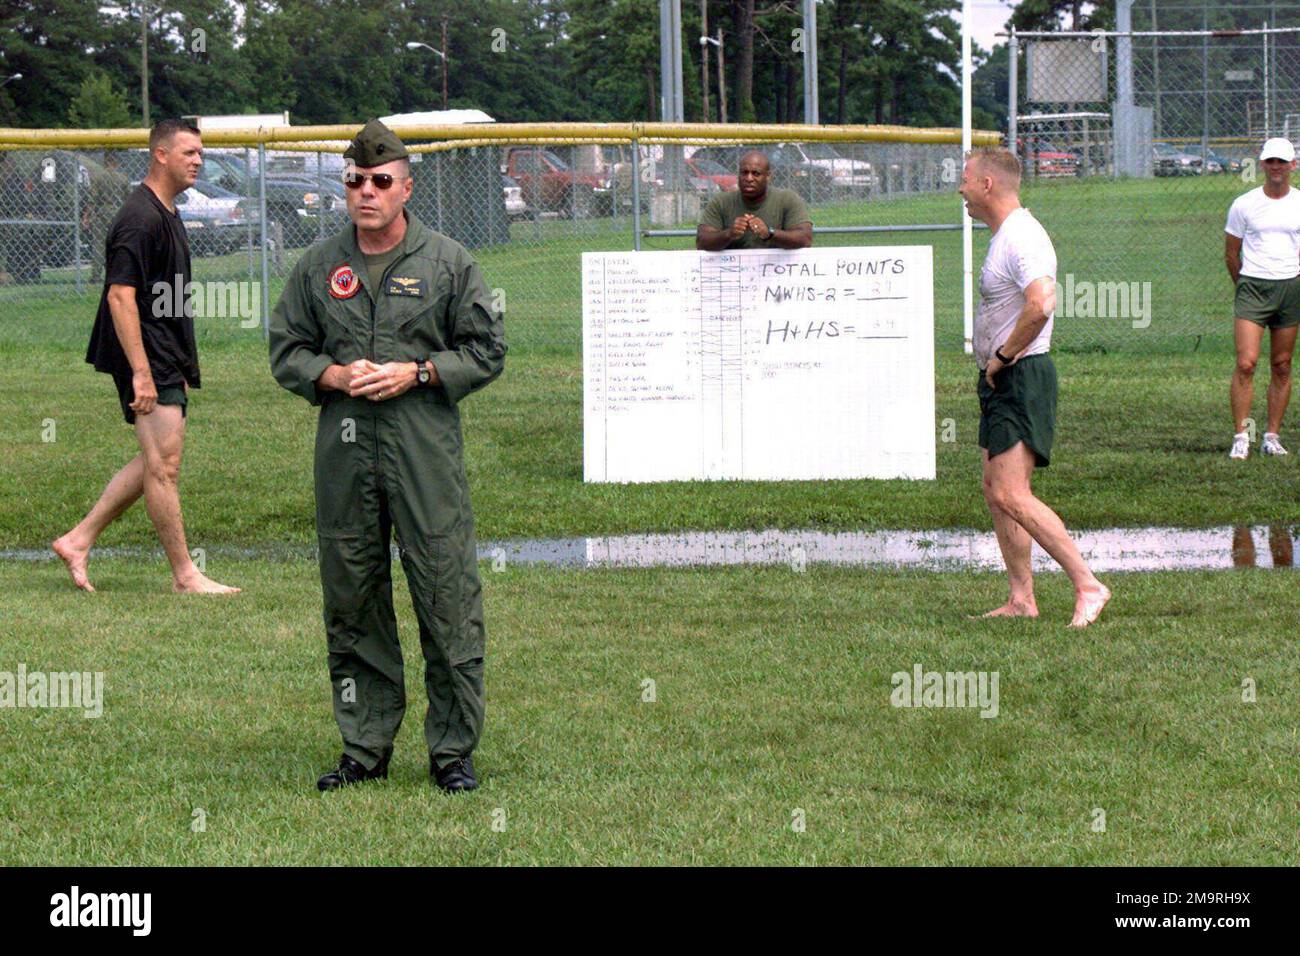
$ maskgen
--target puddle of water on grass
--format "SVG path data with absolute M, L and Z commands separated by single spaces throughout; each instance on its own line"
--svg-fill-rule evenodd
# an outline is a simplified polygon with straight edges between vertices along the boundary
M 796 567 L 811 564 L 939 571 L 1002 570 L 1003 562 L 992 531 L 959 530 L 838 532 L 768 530 L 764 531 L 668 533 L 480 542 L 480 560 L 579 568 L 622 568 L 748 565 L 785 565 Z M 1094 571 L 1226 570 L 1239 567 L 1292 568 L 1296 531 L 1287 525 L 1186 530 L 1169 528 L 1112 529 L 1078 532 L 1073 537 Z M 315 560 L 315 549 L 307 546 L 215 547 L 206 550 L 207 556 L 238 559 Z M 162 557 L 158 549 L 111 547 L 94 550 L 94 557 Z M 53 561 L 53 552 L 42 550 L 0 551 L 0 561 Z M 1036 571 L 1056 570 L 1056 564 L 1035 544 L 1032 563 Z
M 943 571 L 1002 570 L 1004 564 L 993 532 L 963 530 L 846 532 L 770 531 L 700 532 L 486 543 L 480 549 L 480 557 L 515 562 L 591 567 L 617 567 L 829 564 L 847 566 Z M 1292 528 L 1277 526 L 1185 530 L 1168 528 L 1110 529 L 1075 533 L 1074 538 L 1084 556 L 1096 572 L 1222 569 L 1238 567 L 1291 567 L 1294 543 Z M 1035 571 L 1056 570 L 1056 563 L 1035 544 L 1032 558 Z

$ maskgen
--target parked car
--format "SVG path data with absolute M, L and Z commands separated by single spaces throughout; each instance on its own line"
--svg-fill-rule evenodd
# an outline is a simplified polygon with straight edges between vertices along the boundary
M 586 173 L 574 170 L 551 150 L 533 147 L 509 147 L 506 152 L 503 173 L 520 185 L 522 197 L 528 206 L 539 211 L 557 212 L 561 217 L 586 218 L 611 214 L 612 180 L 606 173 Z
M 1080 175 L 1081 154 L 1065 148 L 1059 148 L 1049 141 L 1041 137 L 1032 136 L 1017 140 L 1019 155 L 1025 168 L 1029 175 L 1044 178 L 1056 178 Z
M 185 228 L 190 247 L 196 255 L 219 255 L 227 253 L 247 243 L 250 228 L 259 226 L 258 209 L 238 194 L 201 179 L 176 196 L 174 201 Z
M 690 155 L 693 160 L 706 159 L 711 160 L 730 170 L 738 171 L 741 157 L 746 153 L 756 149 L 768 156 L 772 172 L 771 185 L 796 190 L 805 200 L 819 201 L 833 193 L 831 174 L 829 170 L 805 160 L 800 154 L 782 149 L 778 146 L 708 146 L 697 149 Z
M 728 169 L 712 159 L 694 155 L 686 160 L 687 168 L 694 177 L 711 180 L 721 191 L 734 191 L 738 189 L 738 177 L 736 171 Z
M 1178 149 L 1171 144 L 1163 142 L 1154 142 L 1153 146 L 1154 172 L 1156 176 L 1200 175 L 1203 163 L 1201 158 Z
M 508 217 L 512 220 L 529 219 L 533 218 L 533 212 L 523 198 L 521 186 L 508 176 L 502 175 L 503 193 L 505 207 Z
M 269 171 L 266 183 L 266 206 L 268 222 L 279 222 L 283 232 L 283 240 L 286 247 L 296 247 L 308 245 L 316 240 L 318 233 L 331 234 L 347 223 L 345 188 L 341 181 L 327 177 L 271 175 Z M 255 190 L 253 202 L 260 201 Z M 324 217 L 324 223 L 318 223 L 318 217 Z
M 235 153 L 209 151 L 205 151 L 201 173 L 203 179 L 245 196 L 257 196 L 256 177 L 252 176 L 242 156 Z
M 0 153 L 0 242 L 0 265 L 13 283 L 28 284 L 40 282 L 42 269 L 73 264 L 76 247 L 74 212 L 77 202 L 86 203 L 92 179 L 105 175 L 102 165 L 83 154 L 67 150 L 13 150 Z M 97 253 L 87 245 L 92 238 L 82 231 L 82 260 Z
M 878 178 L 874 173 L 870 162 L 844 157 L 830 143 L 818 142 L 798 143 L 780 143 L 777 148 L 783 154 L 788 153 L 798 161 L 824 169 L 829 173 L 831 184 L 838 189 L 852 191 L 867 191 L 878 185 Z
M 1206 174 L 1224 173 L 1240 173 L 1242 169 L 1242 163 L 1240 159 L 1229 159 L 1217 153 L 1212 149 L 1205 149 L 1199 144 L 1184 146 L 1184 151 L 1188 154 L 1203 160 Z

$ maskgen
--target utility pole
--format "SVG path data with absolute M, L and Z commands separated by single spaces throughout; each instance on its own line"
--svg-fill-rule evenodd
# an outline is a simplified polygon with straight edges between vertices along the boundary
M 720 123 L 727 124 L 727 102 L 725 88 L 725 72 L 723 38 L 723 31 L 720 26 L 717 31 L 718 63 L 718 78 L 720 113 Z
M 442 74 L 442 108 L 444 112 L 448 110 L 448 21 L 448 15 L 444 14 L 442 18 L 442 38 L 441 45 L 443 65 Z
M 703 35 L 699 38 L 700 45 L 704 50 L 705 64 L 707 64 L 707 52 L 709 44 L 718 48 L 718 62 L 717 71 L 719 94 L 718 93 L 720 122 L 724 124 L 727 122 L 727 113 L 725 85 L 725 63 L 723 43 L 723 31 L 719 26 L 716 38 Z
M 804 123 L 812 125 L 819 124 L 818 69 L 817 54 L 817 30 L 816 7 L 814 0 L 803 0 L 804 47 L 803 56 L 804 102 Z
M 706 123 L 710 121 L 709 86 L 709 46 L 707 37 L 708 31 L 707 6 L 708 0 L 701 0 L 701 38 L 700 43 L 702 50 L 702 102 L 703 106 L 702 121 Z
M 143 124 L 145 128 L 151 127 L 148 84 L 148 53 L 147 49 L 148 35 L 149 0 L 141 0 L 140 6 L 141 28 L 141 88 Z
M 681 27 L 681 9 L 680 0 L 660 0 L 661 103 L 661 119 L 665 122 L 678 122 L 683 122 Z

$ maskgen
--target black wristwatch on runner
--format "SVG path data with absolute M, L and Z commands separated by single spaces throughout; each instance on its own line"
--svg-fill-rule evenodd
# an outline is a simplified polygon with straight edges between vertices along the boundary
M 1008 356 L 1003 355 L 1000 348 L 996 349 L 994 354 L 997 359 L 1005 365 L 1011 364 L 1012 360 Z

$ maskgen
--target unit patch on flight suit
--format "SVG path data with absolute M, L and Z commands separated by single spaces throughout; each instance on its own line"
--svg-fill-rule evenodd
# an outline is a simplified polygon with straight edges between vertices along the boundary
M 345 263 L 336 267 L 329 275 L 329 292 L 335 299 L 347 299 L 356 295 L 360 288 L 360 284 L 355 275 L 350 265 Z

